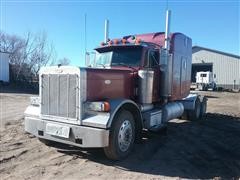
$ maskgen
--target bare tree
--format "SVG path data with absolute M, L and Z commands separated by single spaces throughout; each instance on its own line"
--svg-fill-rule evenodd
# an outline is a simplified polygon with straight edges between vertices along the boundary
M 54 55 L 55 50 L 52 44 L 50 45 L 48 44 L 47 39 L 46 33 L 42 33 L 34 36 L 33 35 L 32 37 L 30 33 L 27 37 L 31 40 L 27 41 L 30 43 L 27 46 L 27 50 L 26 50 L 28 58 L 28 63 L 31 69 L 32 73 L 34 73 L 34 75 L 37 75 L 41 67 L 48 65 L 53 64 L 55 60 Z
M 36 77 L 41 67 L 49 64 L 53 64 L 55 60 L 54 55 L 55 51 L 53 45 L 49 45 L 48 41 L 47 43 L 47 38 L 46 33 L 39 33 L 34 35 L 29 32 L 27 34 L 25 38 L 22 38 L 18 36 L 5 34 L 7 33 L 0 32 L 0 52 L 10 53 L 10 63 L 15 66 L 14 71 L 14 75 L 16 79 L 19 79 L 20 74 L 24 76 L 25 78 L 28 77 L 32 76 L 32 75 Z M 25 68 L 24 70 L 22 69 Z
M 64 57 L 64 58 L 58 60 L 58 64 L 65 65 L 69 65 L 70 64 L 70 60 L 69 59 Z
M 9 53 L 10 63 L 14 65 L 14 75 L 16 79 L 17 79 L 20 72 L 24 63 L 25 63 L 26 59 L 25 55 L 25 51 L 26 43 L 24 39 L 19 37 L 20 36 L 11 35 L 13 36 L 3 33 L 4 32 L 0 32 L 0 52 Z
M 20 59 L 24 58 L 22 56 L 22 52 L 25 47 L 25 41 L 24 39 L 14 35 L 12 36 L 9 35 L 4 33 L 0 32 L 0 52 L 9 53 L 10 57 L 10 63 L 14 64 L 18 64 L 20 60 Z

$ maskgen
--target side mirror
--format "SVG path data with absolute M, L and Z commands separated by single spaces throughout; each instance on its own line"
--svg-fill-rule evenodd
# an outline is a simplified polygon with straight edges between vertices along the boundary
M 85 66 L 88 67 L 90 66 L 90 56 L 89 52 L 86 52 L 85 55 Z
M 94 67 L 96 63 L 95 61 L 96 59 L 96 52 L 86 52 L 85 57 L 85 66 L 88 67 Z

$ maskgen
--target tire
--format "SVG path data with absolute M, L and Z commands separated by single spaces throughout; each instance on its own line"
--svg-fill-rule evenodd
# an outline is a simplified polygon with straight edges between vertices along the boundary
M 209 86 L 208 85 L 204 85 L 204 91 L 208 91 Z
M 201 103 L 199 98 L 198 96 L 195 102 L 195 106 L 194 110 L 192 110 L 188 111 L 188 120 L 192 121 L 199 120 L 200 116 L 201 108 Z
M 206 85 L 204 83 L 202 86 L 202 91 L 206 91 Z
M 189 111 L 188 110 L 184 110 L 184 111 L 181 117 L 179 118 L 181 119 L 186 120 L 190 119 L 188 117 Z
M 203 89 L 203 88 L 202 84 L 199 84 L 198 87 L 199 91 L 202 91 Z
M 110 159 L 115 160 L 119 160 L 124 158 L 128 156 L 132 149 L 134 144 L 135 136 L 135 125 L 133 116 L 129 111 L 123 110 L 118 113 L 114 119 L 112 126 L 110 130 L 109 142 L 109 146 L 104 148 L 105 155 Z
M 207 98 L 205 97 L 203 97 L 201 104 L 200 113 L 200 117 L 198 118 L 203 119 L 204 118 L 206 113 L 207 107 Z
M 217 91 L 216 83 L 213 83 L 213 91 Z

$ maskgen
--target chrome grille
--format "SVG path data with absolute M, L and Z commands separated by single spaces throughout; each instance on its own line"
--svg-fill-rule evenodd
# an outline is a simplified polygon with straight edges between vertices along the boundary
M 41 115 L 55 116 L 74 119 L 78 119 L 79 113 L 79 89 L 78 91 L 79 83 L 79 79 L 78 75 L 72 74 L 42 74 L 41 79 Z

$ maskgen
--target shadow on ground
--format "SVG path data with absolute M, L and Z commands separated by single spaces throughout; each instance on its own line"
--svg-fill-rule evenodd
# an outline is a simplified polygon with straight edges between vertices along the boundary
M 220 97 L 210 95 L 206 95 L 205 97 L 211 99 L 215 99 Z
M 132 154 L 124 160 L 120 161 L 112 161 L 107 159 L 104 155 L 103 151 L 99 149 L 83 150 L 76 150 L 72 149 L 58 150 L 67 154 L 76 156 L 80 158 L 86 158 L 92 161 L 110 166 L 112 166 L 129 171 L 139 172 L 147 174 L 159 175 L 173 177 L 199 179 L 207 179 L 217 177 L 227 178 L 225 179 L 240 177 L 240 118 L 226 115 L 208 113 L 204 121 L 192 122 L 183 122 L 179 123 L 169 122 L 167 135 L 147 133 L 145 133 L 143 142 L 140 144 L 136 144 Z

